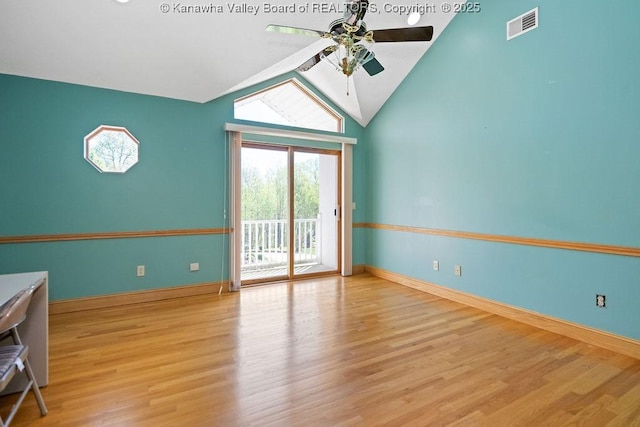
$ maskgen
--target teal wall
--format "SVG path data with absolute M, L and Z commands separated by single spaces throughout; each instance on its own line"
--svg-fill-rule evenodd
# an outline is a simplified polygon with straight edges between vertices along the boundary
M 228 165 L 223 124 L 233 121 L 233 98 L 292 76 L 285 76 L 205 104 L 196 103 L 5 75 L 0 75 L 0 237 L 27 235 L 222 228 L 227 224 L 224 216 Z M 228 276 L 228 236 L 224 235 L 189 236 L 12 244 L 0 244 L 0 274 L 47 269 L 50 275 L 50 299 L 54 300 L 225 280 Z M 83 137 L 102 124 L 125 126 L 140 142 L 139 162 L 124 174 L 101 174 L 83 158 Z M 362 138 L 362 127 L 349 118 L 346 123 L 346 135 Z M 356 180 L 361 203 L 365 203 L 364 180 L 358 176 Z M 146 265 L 146 277 L 136 278 L 136 265 Z M 189 272 L 189 262 L 200 262 L 200 272 Z M 355 258 L 364 263 L 364 250 Z
M 634 19 L 640 11 L 640 3 L 629 1 L 616 2 L 616 7 L 588 7 L 580 0 L 494 1 L 481 3 L 481 13 L 457 16 L 365 130 L 370 182 L 368 197 L 368 222 L 481 233 L 640 247 L 640 119 L 640 56 L 637 46 L 640 30 Z M 380 230 L 368 230 L 366 264 L 632 338 L 640 340 L 640 259 L 636 258 L 449 238 Z M 507 42 L 504 23 L 537 6 L 540 10 L 540 28 Z M 595 293 L 607 295 L 607 309 L 595 308 Z M 454 277 L 453 265 L 462 264 L 463 276 Z M 440 272 L 431 269 L 431 260 L 440 260 Z

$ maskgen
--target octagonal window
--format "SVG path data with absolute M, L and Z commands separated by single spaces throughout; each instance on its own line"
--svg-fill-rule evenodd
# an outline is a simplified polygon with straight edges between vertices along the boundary
M 121 127 L 101 125 L 84 138 L 84 158 L 101 172 L 114 173 L 124 173 L 130 168 L 138 162 L 138 154 L 139 142 L 126 128 Z

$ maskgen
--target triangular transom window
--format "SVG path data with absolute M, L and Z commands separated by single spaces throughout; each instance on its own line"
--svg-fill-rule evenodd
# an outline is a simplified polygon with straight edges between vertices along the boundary
M 338 132 L 343 132 L 343 117 L 326 104 L 296 79 L 291 79 L 286 81 L 238 99 L 234 100 L 234 118 L 239 119 L 311 129 Z

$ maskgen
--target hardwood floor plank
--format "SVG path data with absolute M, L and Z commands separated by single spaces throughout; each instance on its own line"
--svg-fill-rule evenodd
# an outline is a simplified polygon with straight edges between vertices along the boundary
M 50 315 L 50 384 L 42 390 L 50 413 L 41 419 L 33 395 L 27 397 L 12 426 L 368 426 L 382 425 L 451 426 L 640 425 L 640 361 L 396 284 L 363 273 L 349 278 L 329 277 L 249 288 L 233 294 L 203 295 Z M 6 414 L 15 396 L 0 397 L 0 412 Z

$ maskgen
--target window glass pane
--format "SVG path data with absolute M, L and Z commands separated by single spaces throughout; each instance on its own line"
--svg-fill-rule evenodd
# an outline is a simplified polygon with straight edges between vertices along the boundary
M 285 82 L 236 100 L 234 104 L 234 117 L 238 119 L 311 129 L 338 132 L 343 132 L 343 117 L 336 112 L 318 98 L 294 78 Z

